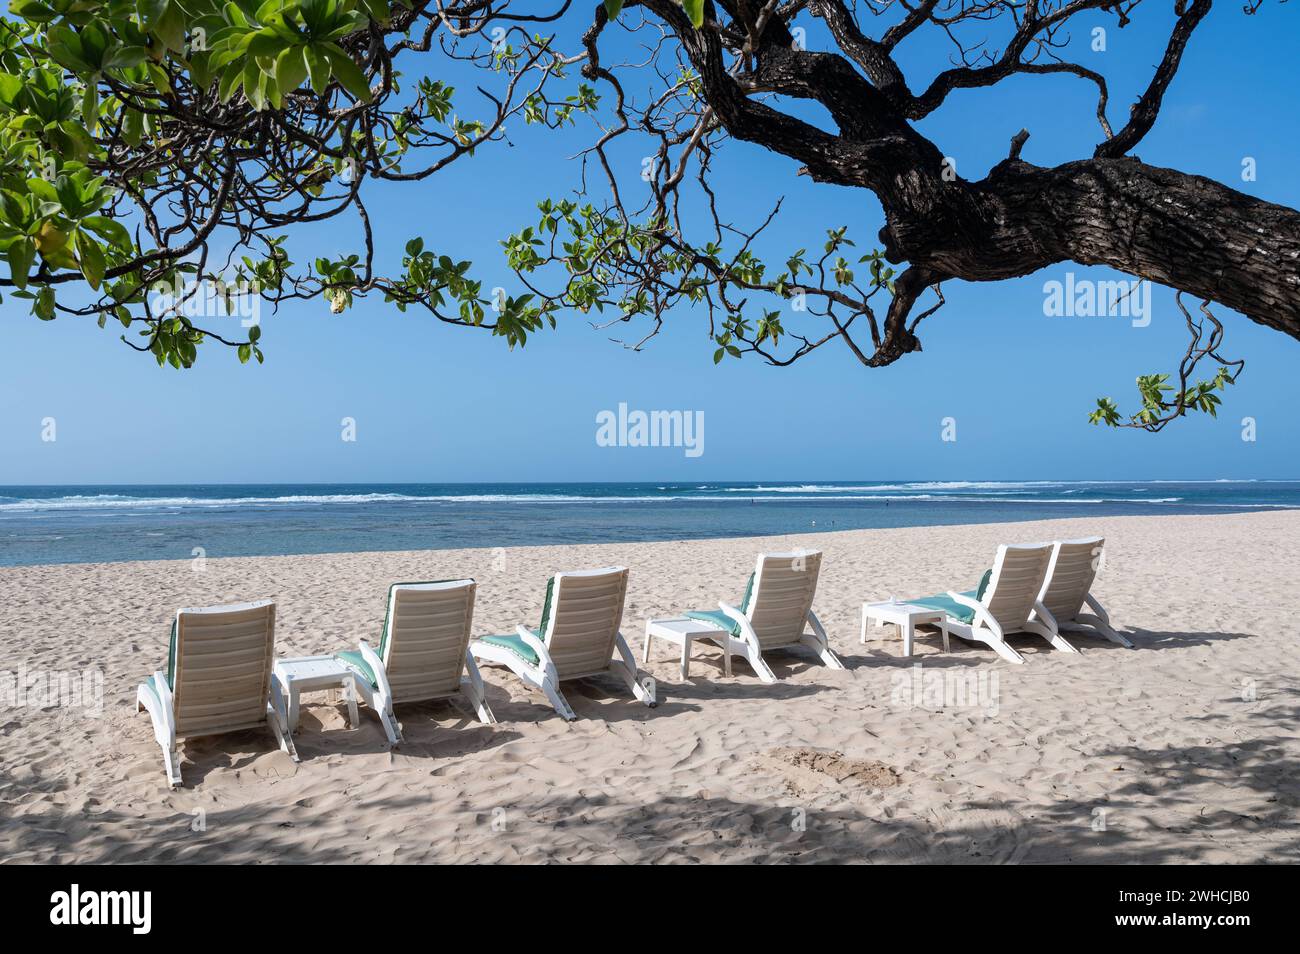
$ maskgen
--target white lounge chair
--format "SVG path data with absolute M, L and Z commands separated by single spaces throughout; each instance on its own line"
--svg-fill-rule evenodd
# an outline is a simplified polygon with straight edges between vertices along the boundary
M 802 645 L 813 649 L 826 666 L 843 670 L 844 664 L 830 648 L 826 631 L 811 609 L 818 579 L 822 553 L 815 552 L 760 554 L 739 607 L 721 601 L 717 610 L 692 611 L 685 614 L 689 618 L 717 624 L 720 634 L 708 637 L 722 648 L 725 655 L 724 667 L 729 673 L 730 655 L 743 655 L 763 682 L 773 683 L 778 680 L 762 657 L 765 652 Z
M 1053 549 L 1051 544 L 1013 545 L 999 545 L 994 565 L 984 576 L 977 590 L 906 600 L 910 604 L 942 610 L 947 614 L 950 634 L 959 638 L 986 644 L 1009 662 L 1020 664 L 1025 659 L 1007 644 L 1006 636 L 1021 632 L 1030 632 L 1044 637 L 1057 650 L 1074 653 L 1079 651 L 1061 636 L 1053 620 L 1043 612 L 1037 597 L 1043 586 Z
M 573 722 L 577 717 L 559 689 L 562 682 L 608 673 L 619 675 L 638 700 L 651 707 L 657 705 L 653 678 L 638 671 L 633 653 L 619 630 L 624 606 L 629 570 L 617 567 L 594 570 L 557 573 L 548 583 L 541 622 L 536 631 L 520 625 L 515 635 L 489 636 L 471 642 L 470 652 L 481 661 L 506 666 L 529 685 L 542 691 L 561 717 Z
M 336 657 L 357 672 L 356 686 L 365 703 L 377 712 L 390 744 L 401 742 L 401 730 L 394 714 L 394 704 L 447 698 L 463 691 L 481 721 L 487 725 L 496 721 L 486 702 L 482 678 L 468 650 L 476 591 L 475 580 L 460 580 L 393 584 L 389 589 L 386 615 L 377 651 L 361 639 L 358 650 L 336 653 Z
M 273 678 L 275 604 L 271 601 L 179 610 L 172 626 L 166 672 L 158 671 L 137 688 L 137 711 L 149 711 L 170 787 L 182 783 L 177 743 L 180 739 L 223 734 L 268 725 L 282 750 L 298 761 L 278 684 Z
M 1111 626 L 1107 612 L 1090 592 L 1104 546 L 1104 537 L 1054 542 L 1046 578 L 1038 598 L 1045 612 L 1044 618 L 1050 617 L 1058 629 L 1098 634 L 1113 642 L 1130 649 L 1134 648 L 1133 643 Z M 1093 613 L 1083 612 L 1086 605 Z

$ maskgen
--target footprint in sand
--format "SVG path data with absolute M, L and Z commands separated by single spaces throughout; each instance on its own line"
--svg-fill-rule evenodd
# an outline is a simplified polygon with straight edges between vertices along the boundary
M 802 747 L 771 750 L 767 756 L 776 761 L 790 782 L 796 786 L 810 782 L 831 783 L 859 788 L 876 789 L 891 788 L 901 782 L 901 776 L 894 768 L 882 762 L 848 757 L 841 752 Z

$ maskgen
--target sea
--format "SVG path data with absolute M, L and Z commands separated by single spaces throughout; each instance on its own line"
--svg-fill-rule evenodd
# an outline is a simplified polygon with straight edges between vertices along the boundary
M 543 545 L 774 535 L 854 529 L 1023 521 L 1059 517 L 1176 514 L 1224 514 L 1300 507 L 1300 480 L 1124 481 L 956 481 L 888 480 L 799 482 L 756 481 L 663 483 L 323 484 L 0 486 L 0 566 L 368 551 Z

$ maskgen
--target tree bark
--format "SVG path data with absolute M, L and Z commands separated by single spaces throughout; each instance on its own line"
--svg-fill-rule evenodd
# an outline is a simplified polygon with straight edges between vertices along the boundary
M 1300 212 L 1246 195 L 1210 179 L 1150 165 L 1123 155 L 1149 131 L 1193 30 L 1210 10 L 1211 0 L 1195 0 L 1178 8 L 1179 18 L 1156 74 L 1122 130 L 1099 145 L 1093 157 L 1047 169 L 1019 159 L 1026 133 L 1015 138 L 1010 156 L 979 181 L 966 181 L 944 171 L 942 152 L 908 121 L 934 109 L 956 87 L 991 85 L 1011 73 L 1047 70 L 1020 61 L 1020 50 L 1052 23 L 1091 3 L 1079 2 L 1022 22 L 1003 56 L 990 67 L 947 70 L 921 96 L 912 96 L 890 54 L 896 41 L 922 23 L 935 4 L 924 2 L 882 42 L 864 37 L 844 3 L 819 0 L 810 9 L 825 21 L 845 56 L 794 49 L 786 26 L 776 18 L 766 28 L 745 88 L 727 71 L 717 32 L 693 29 L 674 0 L 640 0 L 674 30 L 700 77 L 705 99 L 730 135 L 796 159 L 814 180 L 869 189 L 880 200 L 887 221 L 880 238 L 890 262 L 910 264 L 897 283 L 881 345 L 869 364 L 887 364 L 920 346 L 906 320 L 924 288 L 948 278 L 989 282 L 1019 277 L 1061 262 L 1106 266 L 1235 309 L 1255 321 L 1300 340 Z M 826 131 L 750 97 L 755 89 L 818 102 L 830 112 L 839 133 Z M 1063 67 L 1097 80 L 1092 72 L 1064 63 Z
M 881 234 L 888 258 L 968 281 L 993 281 L 1022 276 L 1063 261 L 1105 266 L 1225 305 L 1262 324 L 1300 339 L 1300 212 L 1241 193 L 1210 179 L 1143 163 L 1136 158 L 1086 159 L 1047 169 L 1010 158 L 994 168 L 986 179 L 972 184 L 948 183 L 964 228 L 960 234 L 910 215 L 907 209 L 886 210 L 888 224 Z

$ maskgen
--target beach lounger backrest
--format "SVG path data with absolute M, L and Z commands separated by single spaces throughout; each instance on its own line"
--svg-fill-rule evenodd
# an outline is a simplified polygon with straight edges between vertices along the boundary
M 561 680 L 603 671 L 610 666 L 623 612 L 629 572 L 627 568 L 614 567 L 595 570 L 564 572 L 556 575 L 549 584 L 541 634 Z
M 1081 610 L 1094 581 L 1104 545 L 1104 537 L 1055 542 L 1044 585 L 1038 598 L 1057 621 L 1066 622 L 1074 620 Z
M 760 555 L 747 605 L 743 607 L 762 649 L 797 643 L 803 633 L 816 590 L 822 553 L 814 551 L 805 553 L 777 553 Z
M 168 664 L 168 676 L 172 689 L 176 736 L 191 737 L 223 733 L 260 725 L 266 721 L 274 650 L 275 604 L 270 600 L 244 604 L 178 610 Z
M 379 654 L 383 662 L 394 702 L 411 701 L 449 695 L 459 690 L 460 680 L 465 668 L 466 651 L 470 636 L 476 591 L 475 580 L 463 580 L 394 584 L 390 589 L 386 621 Z
M 1004 545 L 999 546 L 991 577 L 983 597 L 983 604 L 1005 632 L 1015 632 L 1028 620 L 1042 586 L 1053 548 L 1051 544 L 1021 545 Z

